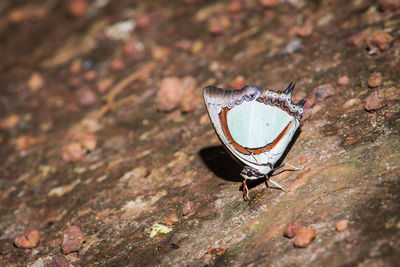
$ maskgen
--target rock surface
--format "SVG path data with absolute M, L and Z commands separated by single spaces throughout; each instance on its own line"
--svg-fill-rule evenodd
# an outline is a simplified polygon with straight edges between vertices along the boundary
M 399 266 L 400 162 L 400 103 L 399 70 L 400 55 L 398 1 L 268 1 L 204 1 L 194 0 L 172 1 L 89 1 L 85 0 L 53 1 L 22 1 L 2 0 L 0 4 L 0 70 L 0 266 L 56 265 L 93 266 L 201 266 L 205 264 L 217 266 Z M 263 179 L 248 181 L 249 201 L 243 201 L 241 167 L 222 146 L 209 120 L 202 98 L 202 88 L 209 85 L 225 88 L 240 87 L 244 84 L 283 91 L 291 80 L 297 84 L 292 96 L 295 102 L 307 98 L 302 124 L 278 165 L 286 163 L 272 178 L 285 188 L 287 192 L 265 186 Z M 27 229 L 40 231 L 40 241 L 34 249 L 19 249 L 13 241 Z M 306 228 L 313 227 L 318 234 L 312 242 L 312 232 L 301 239 L 295 230 L 292 241 L 283 236 L 286 226 L 295 220 Z M 84 235 L 68 234 L 76 240 L 71 247 L 65 246 L 66 255 L 60 256 L 61 232 L 76 224 Z M 154 224 L 167 224 L 169 230 L 150 238 L 151 229 Z M 337 222 L 344 218 L 350 223 L 344 232 L 335 230 Z M 367 82 L 373 73 L 381 73 L 382 79 L 376 84 Z M 304 249 L 292 245 L 295 238 Z

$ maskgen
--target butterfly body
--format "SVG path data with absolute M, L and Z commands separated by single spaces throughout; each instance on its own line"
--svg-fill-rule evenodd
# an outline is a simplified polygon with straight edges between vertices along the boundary
M 272 171 L 275 164 L 282 156 L 286 148 L 300 124 L 303 111 L 302 107 L 306 101 L 303 100 L 296 104 L 292 103 L 291 98 L 294 85 L 292 82 L 284 92 L 277 92 L 267 89 L 261 90 L 253 86 L 247 86 L 239 90 L 226 90 L 218 88 L 212 86 L 204 88 L 204 98 L 206 106 L 210 119 L 217 134 L 221 141 L 230 153 L 244 165 L 242 175 L 245 179 L 256 179 L 267 176 Z

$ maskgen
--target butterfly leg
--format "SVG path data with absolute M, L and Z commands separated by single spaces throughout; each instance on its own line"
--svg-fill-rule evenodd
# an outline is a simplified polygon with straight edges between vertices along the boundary
M 245 178 L 243 182 L 243 198 L 245 201 L 249 200 L 249 193 L 248 188 L 246 183 L 247 179 Z
M 271 184 L 285 192 L 287 192 L 279 183 L 271 179 L 267 178 L 265 182 L 266 186 L 269 187 L 267 182 L 269 181 Z

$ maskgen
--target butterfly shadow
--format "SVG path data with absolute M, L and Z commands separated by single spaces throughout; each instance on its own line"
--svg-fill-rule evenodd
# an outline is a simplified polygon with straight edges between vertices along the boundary
M 240 173 L 243 168 L 225 149 L 223 146 L 212 146 L 210 147 L 206 147 L 200 150 L 198 153 L 203 162 L 207 167 L 211 171 L 217 176 L 222 179 L 227 181 L 236 182 L 242 182 L 243 178 L 240 175 Z

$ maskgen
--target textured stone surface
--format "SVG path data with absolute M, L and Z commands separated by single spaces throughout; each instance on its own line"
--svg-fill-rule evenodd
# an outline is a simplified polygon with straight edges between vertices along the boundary
M 397 1 L 267 1 L 210 1 L 189 0 L 177 1 L 68 1 L 59 5 L 49 1 L 19 1 L 5 0 L 0 2 L 0 59 L 0 160 L 0 266 L 23 266 L 35 264 L 87 266 L 201 266 L 206 265 L 225 266 L 398 266 L 400 195 L 400 150 L 399 27 Z M 209 85 L 225 88 L 242 86 L 243 80 L 245 84 L 282 91 L 290 81 L 295 81 L 294 100 L 306 99 L 304 120 L 282 160 L 285 165 L 274 177 L 288 192 L 265 187 L 263 180 L 249 181 L 249 202 L 242 201 L 240 167 L 222 147 L 210 123 L 202 101 L 202 87 Z M 294 221 L 301 222 L 303 227 L 313 227 L 318 235 L 306 248 L 298 249 L 283 234 L 287 225 Z M 87 240 L 64 258 L 60 256 L 61 232 L 73 225 L 78 225 Z M 40 231 L 40 242 L 33 250 L 17 248 L 12 242 L 28 228 Z M 165 78 L 176 77 L 184 86 L 166 88 L 164 103 L 157 96 Z M 168 223 L 172 231 L 150 238 L 151 226 Z M 367 82 L 372 73 L 381 73 L 383 77 L 379 87 L 371 89 Z M 350 224 L 343 233 L 336 230 L 336 222 L 345 218 Z M 29 85 L 28 81 L 37 72 L 40 78 Z M 339 77 L 349 77 L 349 82 L 338 81 Z M 296 171 L 288 165 L 303 168 Z M 377 90 L 378 95 L 369 98 Z

